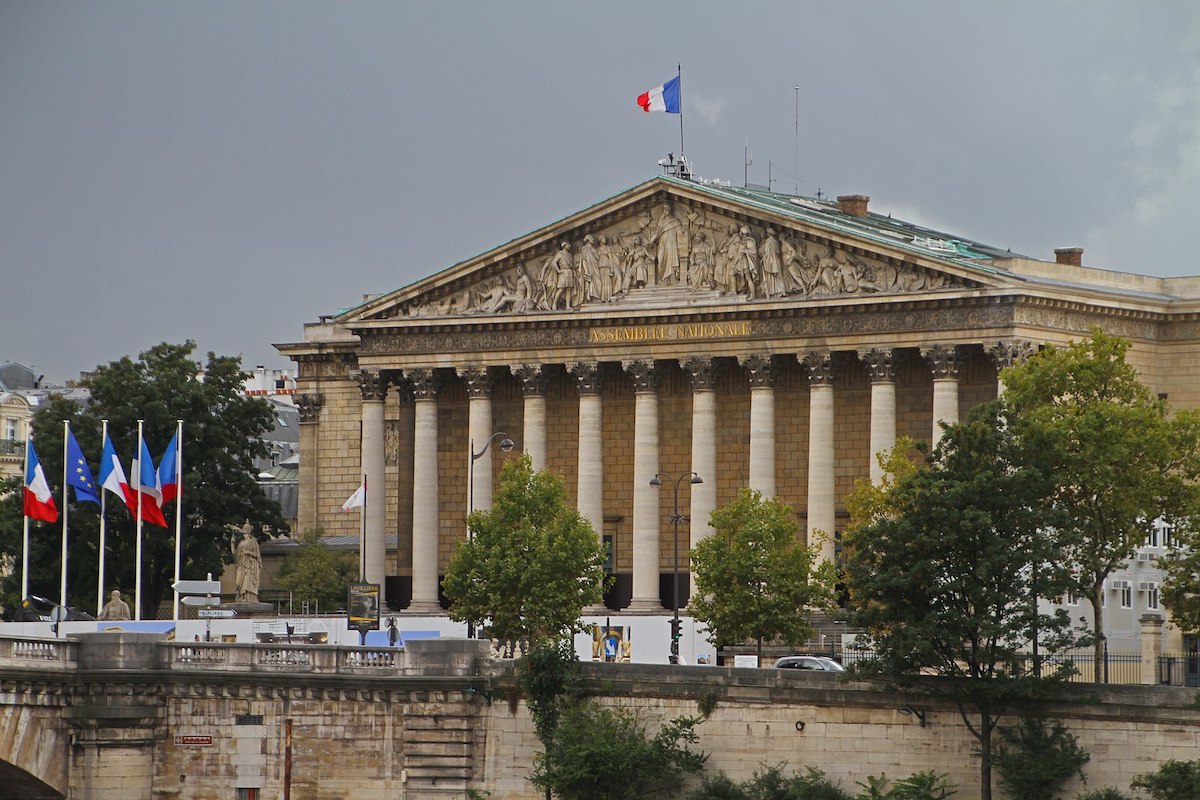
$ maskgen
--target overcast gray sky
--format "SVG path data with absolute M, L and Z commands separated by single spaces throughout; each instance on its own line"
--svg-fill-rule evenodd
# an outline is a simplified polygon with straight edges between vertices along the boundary
M 1048 260 L 1054 247 L 1083 246 L 1087 265 L 1158 275 L 1200 275 L 1200 3 L 1048 0 L 859 2 L 400 2 L 0 2 L 0 358 L 32 365 L 56 382 L 161 341 L 198 340 L 200 350 L 244 355 L 245 365 L 287 366 L 270 344 L 301 339 L 303 323 L 416 280 L 658 175 L 657 159 L 679 149 L 678 117 L 637 109 L 635 96 L 682 70 L 686 150 L 698 174 L 742 183 L 746 143 L 753 159 L 748 179 L 786 191 L 869 194 L 874 209 Z

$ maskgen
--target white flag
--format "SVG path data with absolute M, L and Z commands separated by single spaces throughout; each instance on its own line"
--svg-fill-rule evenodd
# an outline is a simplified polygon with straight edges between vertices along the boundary
M 366 492 L 366 482 L 359 486 L 351 496 L 343 503 L 342 508 L 343 512 L 349 512 L 356 508 L 365 506 Z

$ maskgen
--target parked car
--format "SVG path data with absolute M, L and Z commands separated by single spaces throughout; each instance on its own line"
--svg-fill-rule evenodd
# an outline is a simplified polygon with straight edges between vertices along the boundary
M 774 668 L 815 671 L 832 672 L 836 673 L 845 671 L 844 667 L 832 658 L 821 656 L 794 655 L 778 658 L 774 664 Z

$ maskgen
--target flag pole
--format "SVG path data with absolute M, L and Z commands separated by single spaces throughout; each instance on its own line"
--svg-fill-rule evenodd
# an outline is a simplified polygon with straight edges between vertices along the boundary
M 29 551 L 29 517 L 25 510 L 24 502 L 22 503 L 23 517 L 23 541 L 22 564 L 22 585 L 21 589 L 22 603 L 28 596 L 28 573 Z M 32 431 L 28 430 L 27 435 L 25 453 L 25 464 L 23 472 L 23 479 L 24 487 L 23 492 L 28 491 L 29 484 L 28 469 Z
M 680 124 L 680 153 L 682 161 L 685 152 L 684 147 L 683 107 L 682 92 L 681 64 L 677 64 L 677 75 L 679 79 L 679 85 L 680 99 L 679 104 L 680 108 L 679 112 Z
M 182 488 L 183 420 L 177 420 L 175 474 L 176 495 L 174 499 L 176 507 L 175 530 L 175 569 L 174 574 L 176 586 L 181 578 L 181 522 L 183 493 Z M 179 590 L 174 590 L 173 619 L 178 620 L 179 616 L 180 595 Z
M 63 452 L 62 516 L 61 555 L 60 595 L 60 606 L 67 608 L 68 526 L 68 477 L 69 463 L 68 444 L 70 433 L 69 420 L 63 420 L 64 429 Z
M 102 485 L 99 489 L 100 501 L 100 517 L 98 551 L 97 603 L 97 618 L 102 613 L 104 602 L 104 583 L 105 561 L 106 531 L 106 491 Z M 103 419 L 102 424 L 102 460 L 103 458 L 103 443 L 107 441 L 108 419 Z M 105 467 L 101 463 L 101 475 Z
M 360 548 L 360 571 L 359 582 L 365 582 L 365 564 L 366 560 L 365 547 L 365 517 L 367 509 L 368 495 L 367 476 L 364 472 L 363 479 L 363 502 L 360 512 L 360 538 L 359 542 Z
M 142 512 L 141 472 L 143 467 L 141 461 L 144 448 L 143 441 L 143 420 L 138 419 L 137 467 L 132 471 L 136 474 L 135 488 L 137 493 L 136 520 L 135 573 L 135 610 L 134 617 L 135 621 L 141 621 L 142 554 L 142 531 L 143 527 Z

